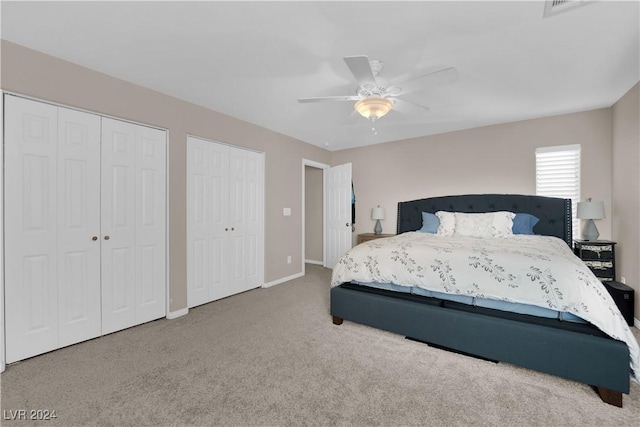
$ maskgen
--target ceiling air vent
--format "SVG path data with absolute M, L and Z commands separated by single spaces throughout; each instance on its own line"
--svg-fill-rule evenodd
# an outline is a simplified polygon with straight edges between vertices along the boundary
M 590 0 L 545 0 L 545 7 L 543 15 L 544 18 L 552 16 L 566 11 L 571 10 L 584 5 L 588 4 Z

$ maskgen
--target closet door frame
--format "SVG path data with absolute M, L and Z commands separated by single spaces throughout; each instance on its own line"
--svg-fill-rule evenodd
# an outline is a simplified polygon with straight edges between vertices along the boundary
M 170 219 L 169 212 L 170 188 L 169 173 L 169 154 L 170 134 L 168 129 L 114 116 L 76 107 L 70 106 L 52 101 L 26 95 L 16 92 L 0 90 L 0 133 L 3 143 L 0 149 L 0 164 L 4 165 L 4 116 L 5 111 L 4 104 L 5 96 L 9 95 L 55 106 L 101 116 L 101 117 L 124 121 L 158 130 L 164 131 L 166 140 L 165 147 L 165 187 L 166 191 L 165 206 L 165 316 L 169 320 L 179 317 L 188 313 L 188 307 L 174 312 L 170 311 L 171 294 L 170 273 Z M 5 292 L 4 244 L 5 240 L 4 225 L 4 169 L 0 176 L 0 243 L 0 288 L 0 373 L 6 370 L 5 300 L 4 296 Z

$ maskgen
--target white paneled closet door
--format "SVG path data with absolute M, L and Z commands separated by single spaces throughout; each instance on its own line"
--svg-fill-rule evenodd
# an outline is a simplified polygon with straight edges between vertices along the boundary
M 136 177 L 136 242 L 135 246 L 136 254 L 136 325 L 165 316 L 166 312 L 166 209 L 167 190 L 166 185 L 166 131 L 141 126 L 137 126 L 138 145 L 136 156 L 137 160 Z
M 5 95 L 4 181 L 5 347 L 7 364 L 164 316 L 166 312 L 166 135 L 164 131 L 13 96 Z
M 92 239 L 99 234 L 99 186 L 99 168 L 100 120 L 98 116 L 57 107 L 12 96 L 5 96 L 5 193 L 5 279 L 6 361 L 9 363 L 100 335 L 100 242 Z
M 165 314 L 166 289 L 165 276 L 165 199 L 166 139 L 165 132 L 118 120 L 102 118 L 102 207 L 101 211 L 102 249 L 102 330 L 105 334 L 161 317 Z
M 261 286 L 263 281 L 264 249 L 263 213 L 264 199 L 264 158 L 262 154 L 192 137 L 188 137 L 187 148 L 187 216 L 187 230 L 188 306 L 192 307 Z
M 230 238 L 229 265 L 233 267 L 230 271 L 229 282 L 235 293 L 241 292 L 261 286 L 263 274 L 263 208 L 263 156 L 259 153 L 230 147 L 230 169 L 229 173 L 230 189 L 229 201 L 231 230 L 229 234 Z
M 227 279 L 229 266 L 226 262 L 226 255 L 229 251 L 228 243 L 229 221 L 228 201 L 229 197 L 229 154 L 227 146 L 195 138 L 188 137 L 187 180 L 187 207 L 188 222 L 187 226 L 188 306 L 193 307 L 233 294 Z
M 100 116 L 63 108 L 58 108 L 58 216 L 58 266 L 59 343 L 60 347 L 96 337 L 101 334 L 100 265 L 100 191 Z

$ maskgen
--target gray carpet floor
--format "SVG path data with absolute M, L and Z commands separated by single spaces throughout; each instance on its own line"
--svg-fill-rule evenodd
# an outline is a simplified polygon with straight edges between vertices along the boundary
M 390 333 L 345 321 L 340 327 L 332 324 L 329 314 L 329 269 L 307 264 L 307 276 L 271 288 L 254 290 L 192 309 L 188 315 L 174 320 L 163 319 L 9 365 L 1 377 L 2 425 L 109 426 L 265 425 L 276 426 L 320 425 L 417 425 L 440 426 L 473 425 L 524 426 L 640 426 L 640 385 L 632 382 L 630 395 L 624 395 L 623 409 L 604 404 L 589 386 L 502 363 L 496 364 L 436 349 Z M 51 421 L 10 421 L 11 415 L 18 410 L 54 410 L 57 418 Z

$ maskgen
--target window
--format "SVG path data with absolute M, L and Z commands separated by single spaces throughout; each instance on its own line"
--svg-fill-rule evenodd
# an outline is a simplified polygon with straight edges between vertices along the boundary
M 570 145 L 536 148 L 536 194 L 543 196 L 565 198 L 570 198 L 572 201 L 572 221 L 573 227 L 572 234 L 574 239 L 578 237 L 579 231 L 579 222 L 576 216 L 577 207 L 577 203 L 580 199 L 580 144 Z

